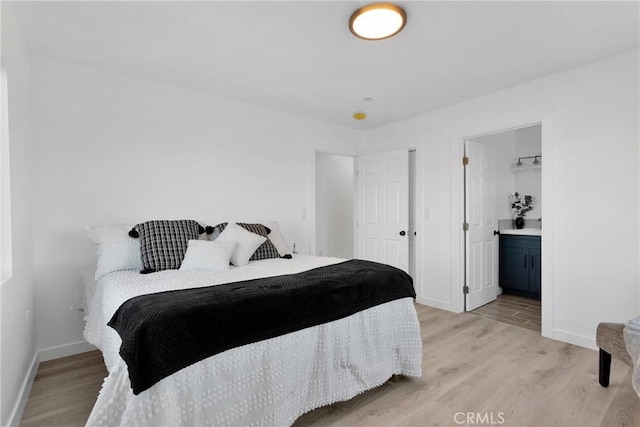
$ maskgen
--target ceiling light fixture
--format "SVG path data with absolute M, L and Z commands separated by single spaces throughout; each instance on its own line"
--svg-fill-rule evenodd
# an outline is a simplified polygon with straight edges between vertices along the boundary
M 407 16 L 404 9 L 396 5 L 389 3 L 376 3 L 361 7 L 354 12 L 349 21 L 349 26 L 350 30 L 356 37 L 367 40 L 382 40 L 393 36 L 401 31 L 406 24 Z
M 353 118 L 358 121 L 360 121 L 366 119 L 367 116 L 366 113 L 362 112 L 357 112 L 353 114 Z

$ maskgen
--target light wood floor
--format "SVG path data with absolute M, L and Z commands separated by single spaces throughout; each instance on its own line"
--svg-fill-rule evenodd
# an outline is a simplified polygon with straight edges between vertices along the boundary
M 395 383 L 388 382 L 351 400 L 320 408 L 302 416 L 294 426 L 457 426 L 467 415 L 485 417 L 484 425 L 490 425 L 491 415 L 495 426 L 503 418 L 505 426 L 640 426 L 640 400 L 631 387 L 631 368 L 613 359 L 610 386 L 605 389 L 598 384 L 598 352 L 544 338 L 537 332 L 466 313 L 457 314 L 417 305 L 422 331 L 424 361 L 422 378 L 401 378 Z M 93 352 L 45 363 L 40 366 L 23 419 L 22 426 L 38 426 L 42 425 L 73 426 L 84 425 L 105 373 L 99 353 Z M 482 424 L 478 421 L 466 425 Z
M 513 295 L 505 294 L 500 294 L 496 300 L 472 311 L 469 313 L 496 320 L 500 322 L 518 326 L 541 333 L 541 305 L 540 301 Z
M 84 426 L 94 404 L 103 381 L 107 374 L 100 351 L 93 351 L 77 355 L 46 362 L 40 364 L 32 387 L 22 420 L 21 426 Z

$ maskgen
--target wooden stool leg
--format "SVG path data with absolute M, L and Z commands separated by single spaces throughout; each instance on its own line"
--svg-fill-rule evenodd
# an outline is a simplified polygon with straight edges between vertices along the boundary
M 610 378 L 611 355 L 602 349 L 600 349 L 599 358 L 599 381 L 600 385 L 604 387 L 608 387 Z

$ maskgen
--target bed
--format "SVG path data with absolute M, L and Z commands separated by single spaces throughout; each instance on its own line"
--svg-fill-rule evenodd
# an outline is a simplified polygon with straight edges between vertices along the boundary
M 392 375 L 421 376 L 422 350 L 419 324 L 412 298 L 402 298 L 374 306 L 336 320 L 226 350 L 185 367 L 163 378 L 144 390 L 134 392 L 127 364 L 120 355 L 121 336 L 106 324 L 125 302 L 142 295 L 160 294 L 166 291 L 209 287 L 255 279 L 295 274 L 342 263 L 343 259 L 297 255 L 290 259 L 265 259 L 221 273 L 169 270 L 143 275 L 135 271 L 117 271 L 106 274 L 98 280 L 85 326 L 85 339 L 102 351 L 108 374 L 86 425 L 172 426 L 201 425 L 221 426 L 226 425 L 290 425 L 301 415 L 313 409 L 339 401 L 347 400 L 388 380 Z

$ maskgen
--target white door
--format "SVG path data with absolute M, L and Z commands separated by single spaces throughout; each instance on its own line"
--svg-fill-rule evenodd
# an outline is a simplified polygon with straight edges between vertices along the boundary
M 389 264 L 408 272 L 408 249 L 409 245 L 408 230 L 408 200 L 409 196 L 408 179 L 408 149 L 359 156 L 357 160 L 357 195 L 358 199 L 356 233 L 357 239 L 356 258 L 364 259 Z
M 465 155 L 468 159 L 468 163 L 465 169 L 465 213 L 468 230 L 466 234 L 466 283 L 468 290 L 466 297 L 466 310 L 470 311 L 496 299 L 498 288 L 498 237 L 493 234 L 493 230 L 498 230 L 495 210 L 497 185 L 496 158 L 495 154 L 490 148 L 479 143 L 465 141 Z

